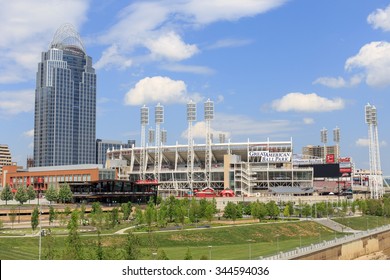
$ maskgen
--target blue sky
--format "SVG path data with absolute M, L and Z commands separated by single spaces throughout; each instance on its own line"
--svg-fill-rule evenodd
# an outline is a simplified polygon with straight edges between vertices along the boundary
M 389 150 L 390 132 L 387 128 L 390 79 L 390 1 L 320 0 L 186 0 L 153 1 L 43 0 L 0 0 L 1 35 L 0 43 L 0 142 L 10 146 L 14 161 L 24 166 L 28 155 L 32 156 L 35 76 L 41 52 L 47 50 L 57 28 L 66 23 L 72 23 L 77 28 L 83 40 L 88 54 L 92 56 L 98 77 L 97 138 L 125 141 L 130 138 L 140 142 L 140 108 L 144 103 L 150 107 L 152 128 L 155 105 L 160 102 L 165 107 L 165 122 L 161 127 L 168 131 L 168 144 L 186 143 L 186 102 L 191 99 L 197 102 L 197 121 L 194 125 L 195 143 L 204 143 L 203 103 L 209 98 L 215 102 L 215 120 L 211 123 L 215 135 L 224 132 L 232 142 L 248 141 L 285 140 L 293 139 L 295 153 L 300 153 L 303 145 L 320 145 L 320 129 L 328 129 L 328 144 L 333 144 L 332 130 L 337 126 L 341 133 L 341 155 L 352 157 L 358 168 L 368 168 L 367 126 L 364 121 L 364 107 L 368 102 L 377 107 L 382 166 L 385 174 L 390 174 Z

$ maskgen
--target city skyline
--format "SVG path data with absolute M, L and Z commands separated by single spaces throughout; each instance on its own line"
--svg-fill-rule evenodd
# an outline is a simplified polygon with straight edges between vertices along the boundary
M 324 128 L 328 129 L 328 145 L 333 145 L 332 129 L 340 127 L 340 156 L 351 156 L 358 168 L 368 168 L 368 133 L 364 118 L 364 106 L 369 103 L 377 107 L 378 113 L 378 126 L 383 171 L 385 175 L 390 174 L 390 163 L 387 158 L 390 133 L 386 128 L 386 120 L 390 117 L 385 105 L 388 100 L 390 57 L 390 1 L 372 1 L 367 2 L 345 1 L 274 0 L 210 1 L 178 0 L 168 1 L 109 1 L 102 3 L 94 0 L 76 1 L 37 1 L 33 4 L 25 0 L 14 3 L 2 2 L 4 23 L 0 28 L 3 34 L 0 44 L 0 110 L 2 136 L 0 142 L 9 145 L 14 160 L 24 166 L 27 157 L 32 155 L 35 79 L 40 53 L 46 51 L 56 29 L 68 22 L 74 25 L 84 41 L 87 53 L 92 57 L 97 74 L 97 138 L 122 140 L 133 139 L 140 143 L 140 107 L 145 104 L 151 109 L 151 127 L 154 126 L 153 109 L 159 102 L 165 107 L 165 121 L 162 127 L 168 134 L 168 144 L 180 143 L 186 144 L 186 103 L 191 99 L 197 102 L 197 120 L 192 128 L 196 143 L 204 143 L 203 103 L 209 98 L 215 102 L 215 119 L 211 125 L 214 135 L 224 132 L 232 142 L 279 140 L 293 140 L 294 153 L 300 153 L 304 145 L 322 145 L 319 132 Z

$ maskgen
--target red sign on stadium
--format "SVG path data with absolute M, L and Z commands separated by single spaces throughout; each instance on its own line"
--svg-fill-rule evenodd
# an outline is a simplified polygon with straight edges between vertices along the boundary
M 335 162 L 335 158 L 334 154 L 327 154 L 326 157 L 326 163 L 334 163 Z

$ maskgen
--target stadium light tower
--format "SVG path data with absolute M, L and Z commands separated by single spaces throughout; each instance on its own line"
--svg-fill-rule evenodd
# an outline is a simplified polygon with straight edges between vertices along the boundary
M 148 141 L 149 145 L 154 144 L 155 140 L 155 129 L 153 128 L 149 128 L 148 133 Z
M 336 125 L 336 127 L 333 131 L 333 139 L 336 144 L 337 150 L 337 156 L 336 154 L 337 161 L 339 161 L 340 155 L 340 144 L 339 146 L 340 140 L 340 130 Z
M 383 196 L 384 192 L 383 185 L 383 180 L 381 167 L 379 147 L 378 131 L 377 124 L 377 112 L 376 107 L 369 104 L 365 105 L 365 121 L 368 126 L 369 150 L 370 174 L 369 178 L 369 182 L 371 198 L 377 199 Z
M 167 130 L 163 129 L 161 131 L 161 141 L 162 145 L 165 145 L 167 142 Z
M 205 163 L 205 173 L 206 177 L 207 187 L 210 187 L 211 175 L 211 162 L 212 158 L 211 147 L 211 122 L 214 118 L 214 102 L 209 99 L 204 103 L 204 114 L 206 126 L 206 142 Z
M 145 180 L 146 162 L 146 126 L 149 125 L 149 108 L 144 105 L 141 109 L 141 144 L 140 163 L 140 180 Z
M 188 133 L 188 141 L 187 162 L 187 174 L 189 185 L 191 192 L 193 191 L 193 176 L 194 154 L 193 140 L 192 129 L 192 123 L 197 120 L 196 119 L 196 103 L 191 100 L 187 103 L 187 111 Z
M 321 131 L 321 141 L 324 145 L 324 160 L 326 163 L 326 159 L 327 153 L 326 146 L 328 138 L 328 130 L 325 128 L 324 127 Z
M 155 143 L 155 149 L 154 170 L 154 175 L 156 180 L 159 180 L 159 174 L 161 170 L 161 138 L 160 125 L 165 122 L 164 121 L 164 107 L 158 103 L 155 108 L 155 122 L 156 126 L 155 135 L 156 138 Z

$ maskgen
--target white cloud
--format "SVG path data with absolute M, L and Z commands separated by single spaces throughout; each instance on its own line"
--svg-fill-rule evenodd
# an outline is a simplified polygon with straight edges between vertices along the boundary
M 174 64 L 167 64 L 162 66 L 161 67 L 161 68 L 169 71 L 176 72 L 192 73 L 197 74 L 209 75 L 214 74 L 215 71 L 209 67 L 192 65 Z
M 303 121 L 303 123 L 307 125 L 314 124 L 315 122 L 313 118 L 304 118 Z
M 20 0 L 16 1 L 1 1 L 0 17 L 2 21 L 0 28 L 0 83 L 13 83 L 35 79 L 35 73 L 41 52 L 46 51 L 51 40 L 57 28 L 66 22 L 71 23 L 77 27 L 86 20 L 86 14 L 90 0 L 72 0 L 68 1 L 56 0 Z
M 226 134 L 226 140 L 231 139 L 234 141 L 247 141 L 248 137 L 267 137 L 277 137 L 291 135 L 291 131 L 298 129 L 297 125 L 288 120 L 270 120 L 262 121 L 256 120 L 244 115 L 238 115 L 222 113 L 215 113 L 215 118 L 211 124 L 214 140 L 218 142 L 219 133 L 223 133 Z M 193 134 L 195 138 L 201 139 L 205 139 L 205 125 L 203 120 L 193 125 Z M 187 139 L 187 131 L 184 131 L 181 136 Z
M 218 95 L 217 98 L 216 103 L 219 104 L 217 103 L 222 103 L 224 100 L 224 96 L 222 95 Z
M 140 50 L 144 56 L 148 49 L 149 59 L 156 60 L 181 61 L 189 58 L 199 52 L 198 47 L 193 43 L 186 42 L 179 32 L 187 28 L 194 28 L 220 21 L 233 21 L 245 17 L 254 16 L 263 13 L 280 6 L 286 2 L 286 0 L 245 0 L 235 1 L 217 0 L 211 1 L 189 0 L 173 0 L 169 1 L 135 1 L 122 10 L 118 18 L 118 22 L 102 35 L 98 40 L 98 43 L 109 46 L 97 64 L 98 68 L 103 68 L 107 66 L 114 66 L 120 68 L 125 68 L 116 57 L 123 57 L 123 62 L 132 61 L 138 57 Z M 242 41 L 219 42 L 226 46 L 230 45 L 247 43 Z M 117 45 L 115 56 L 109 56 L 109 50 L 113 45 Z
M 226 135 L 226 141 L 233 138 L 239 141 L 246 141 L 248 137 L 256 137 L 260 136 L 265 137 L 270 137 L 284 135 L 290 135 L 290 131 L 296 130 L 297 128 L 290 120 L 279 120 L 261 121 L 253 119 L 247 116 L 221 113 L 215 113 L 215 118 L 212 122 L 211 126 L 214 140 L 214 142 L 218 142 L 219 133 L 222 133 Z M 204 139 L 206 129 L 204 120 L 193 125 L 193 129 L 192 133 L 194 138 L 199 139 Z M 187 138 L 187 129 L 181 134 L 182 138 Z
M 356 69 L 362 70 L 366 83 L 370 86 L 386 86 L 390 84 L 390 77 L 388 74 L 390 71 L 390 42 L 378 41 L 380 42 L 372 42 L 363 46 L 360 50 L 358 54 L 352 57 L 348 58 L 345 64 L 345 69 L 350 71 Z
M 343 100 L 340 98 L 328 99 L 324 97 L 319 96 L 315 93 L 308 94 L 300 93 L 289 93 L 280 99 L 274 100 L 271 105 L 274 110 L 284 112 L 290 111 L 303 112 L 325 112 L 343 109 L 345 105 Z
M 239 47 L 247 45 L 253 42 L 251 41 L 253 40 L 245 39 L 221 39 L 223 40 L 219 40 L 216 42 L 205 48 L 210 49 L 215 49 L 226 48 Z
M 332 77 L 320 77 L 313 82 L 313 84 L 319 84 L 324 85 L 328 87 L 335 88 L 339 88 L 346 87 L 347 85 L 347 83 L 344 78 L 340 77 L 336 78 Z
M 0 92 L 0 117 L 7 117 L 19 114 L 20 113 L 32 112 L 34 108 L 34 101 L 35 103 L 34 94 L 34 90 L 21 90 L 17 91 L 4 91 Z
M 150 39 L 145 42 L 145 46 L 149 49 L 153 57 L 171 60 L 176 61 L 180 61 L 191 57 L 199 51 L 196 45 L 185 44 L 182 40 L 179 35 L 172 31 L 162 35 L 155 39 Z
M 369 145 L 369 139 L 365 138 L 360 138 L 355 142 L 356 146 L 361 147 L 368 147 Z M 383 147 L 387 146 L 387 142 L 383 140 L 378 144 L 382 147 Z
M 369 15 L 367 19 L 368 23 L 372 25 L 374 29 L 381 29 L 385 31 L 390 31 L 390 5 L 383 9 L 378 9 L 374 12 Z
M 359 74 L 352 76 L 350 80 L 346 80 L 342 77 L 336 77 L 338 78 L 330 77 L 321 77 L 317 79 L 312 83 L 315 84 L 319 84 L 332 88 L 340 88 L 351 87 L 360 84 L 364 78 L 364 75 L 360 74 Z
M 173 80 L 168 77 L 154 76 L 156 77 L 147 77 L 139 81 L 125 96 L 125 105 L 142 105 L 144 104 L 160 102 L 164 104 L 175 103 L 184 103 L 192 99 L 197 102 L 201 98 L 196 94 L 188 94 L 186 84 L 180 80 Z
M 125 57 L 119 54 L 117 45 L 114 44 L 104 51 L 101 58 L 93 65 L 97 69 L 103 69 L 101 68 L 109 69 L 112 67 L 117 67 L 122 70 L 123 70 L 130 67 L 133 63 L 131 59 Z
M 193 19 L 192 20 L 198 24 L 209 24 L 218 21 L 232 21 L 237 20 L 243 17 L 248 17 L 263 13 L 280 6 L 286 2 L 286 0 L 249 0 L 231 1 L 221 0 L 207 1 L 191 0 L 183 2 L 185 4 L 180 7 L 183 12 Z
M 30 130 L 26 131 L 22 134 L 26 137 L 30 137 L 28 138 L 34 137 L 34 129 L 32 129 Z
M 194 139 L 205 139 L 206 135 L 206 125 L 204 121 L 200 121 L 200 122 L 195 123 L 192 128 L 192 135 Z M 230 135 L 230 132 L 214 129 L 212 127 L 211 132 L 213 135 L 213 142 L 215 143 L 219 142 L 219 135 L 221 134 L 225 134 L 226 140 L 229 139 Z M 187 130 L 182 133 L 181 137 L 187 139 L 188 134 Z

